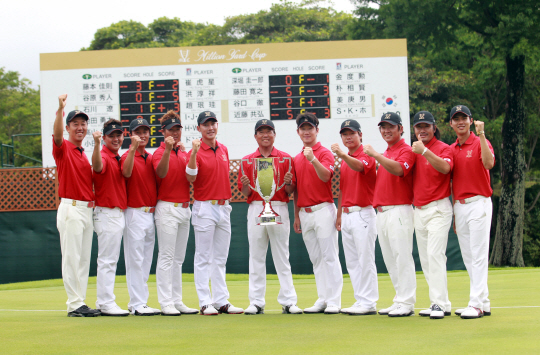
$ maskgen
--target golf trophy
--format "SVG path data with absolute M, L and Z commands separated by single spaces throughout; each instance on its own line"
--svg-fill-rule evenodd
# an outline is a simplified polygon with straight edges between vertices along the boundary
M 252 190 L 260 195 L 263 200 L 263 210 L 257 218 L 257 225 L 271 225 L 282 224 L 281 217 L 273 209 L 270 200 L 274 197 L 275 193 L 284 187 L 285 182 L 279 187 L 279 183 L 282 172 L 279 165 L 288 161 L 288 173 L 292 168 L 292 164 L 291 157 L 271 157 L 269 158 L 249 158 L 241 160 L 241 169 L 242 175 L 246 175 L 244 171 L 244 164 L 253 165 L 252 169 L 252 177 L 255 187 L 248 185 Z

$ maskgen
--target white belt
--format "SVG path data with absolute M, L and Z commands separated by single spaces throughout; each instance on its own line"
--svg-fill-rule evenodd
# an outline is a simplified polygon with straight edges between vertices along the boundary
M 229 200 L 221 199 L 223 200 L 212 200 L 198 201 L 201 202 L 205 202 L 209 203 L 213 205 L 229 205 Z
M 93 208 L 95 205 L 94 201 L 82 201 L 64 198 L 63 199 L 62 197 L 61 202 L 69 204 L 73 206 L 78 206 L 82 207 Z
M 282 201 L 270 201 L 271 205 L 274 206 L 282 206 L 287 205 L 287 203 Z M 249 204 L 256 205 L 263 205 L 263 201 L 253 201 Z
M 392 209 L 396 207 L 403 206 L 411 206 L 409 205 L 390 205 L 386 206 L 379 206 L 376 208 L 378 212 L 385 212 Z
M 155 207 L 151 207 L 147 206 L 149 207 L 142 207 L 136 208 L 128 207 L 128 208 L 136 210 L 139 210 L 146 213 L 154 213 L 155 211 Z
M 370 205 L 365 207 L 356 206 L 346 207 L 342 207 L 342 212 L 345 213 L 350 213 L 360 211 L 364 209 L 368 209 L 368 208 L 372 209 L 373 207 Z
M 481 195 L 477 195 L 472 197 L 464 199 L 456 200 L 455 203 L 466 204 L 474 202 L 487 197 Z
M 316 205 L 308 207 L 301 207 L 300 210 L 302 212 L 311 213 L 322 209 L 330 204 L 329 202 L 323 202 L 323 203 Z
M 421 206 L 415 206 L 415 208 L 420 209 L 425 209 L 436 206 L 441 203 L 442 203 L 442 201 L 446 200 L 446 198 L 444 199 L 433 201 L 425 205 Z
M 96 206 L 95 208 L 95 212 L 99 212 L 104 209 L 107 210 L 119 210 L 120 212 L 124 212 L 124 210 L 118 207 L 110 208 L 106 207 Z
M 175 207 L 189 208 L 190 202 L 181 202 L 177 203 L 178 202 L 172 202 L 160 200 L 157 202 L 163 204 L 171 205 Z

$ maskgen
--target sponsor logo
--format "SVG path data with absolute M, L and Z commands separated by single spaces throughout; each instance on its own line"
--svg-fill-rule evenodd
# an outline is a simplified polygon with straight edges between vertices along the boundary
M 227 158 L 225 154 L 222 154 L 222 157 L 225 162 L 227 161 Z
M 186 68 L 186 75 L 190 76 L 192 73 L 192 69 L 190 68 Z
M 419 119 L 421 120 L 425 119 L 425 113 L 424 115 L 423 113 L 419 115 Z
M 179 53 L 180 57 L 178 62 L 183 62 L 185 63 L 190 62 L 189 53 L 191 51 L 187 50 L 179 50 Z
M 336 63 L 336 68 L 337 70 L 341 70 L 342 68 L 342 64 L 340 63 Z
M 385 117 L 385 119 L 388 119 L 386 120 L 390 119 L 391 115 L 392 114 L 386 114 Z
M 345 126 L 349 126 L 350 125 L 350 121 L 345 121 L 344 127 Z
M 267 124 L 267 120 L 262 120 L 262 124 Z
M 469 150 L 468 152 L 467 150 L 467 153 L 466 157 L 468 158 L 472 157 L 473 150 Z
M 86 80 L 93 78 L 92 77 L 92 75 L 90 74 L 85 74 L 81 77 Z
M 242 71 L 242 69 L 240 68 L 234 68 L 233 67 L 232 72 L 236 74 L 238 73 L 241 73 Z
M 457 106 L 456 109 L 456 111 L 461 111 L 462 110 L 462 106 Z

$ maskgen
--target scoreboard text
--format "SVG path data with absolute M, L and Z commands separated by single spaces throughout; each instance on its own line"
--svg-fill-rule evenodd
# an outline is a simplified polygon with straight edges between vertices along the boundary
M 298 75 L 281 75 L 269 76 L 270 108 L 270 116 L 272 120 L 276 120 L 295 119 L 298 114 L 308 112 L 314 113 L 319 118 L 330 118 L 329 74 L 300 74 Z
M 121 149 L 128 149 L 131 141 L 128 134 L 131 121 L 135 119 L 146 119 L 151 126 L 150 135 L 150 139 L 147 145 L 148 148 L 155 148 L 159 146 L 164 139 L 160 129 L 160 122 L 157 120 L 169 110 L 180 111 L 179 92 L 178 94 L 179 80 L 173 80 L 126 81 L 119 83 L 120 111 L 120 118 L 124 131 L 125 139 Z

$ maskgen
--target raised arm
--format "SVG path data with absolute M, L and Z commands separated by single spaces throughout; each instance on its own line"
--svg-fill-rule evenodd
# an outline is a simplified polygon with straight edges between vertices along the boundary
M 396 161 L 389 159 L 385 157 L 381 154 L 375 151 L 375 149 L 371 145 L 367 144 L 363 146 L 364 153 L 376 159 L 378 163 L 386 169 L 390 173 L 396 176 L 403 176 L 404 174 L 403 169 L 400 163 Z
M 477 135 L 480 139 L 481 153 L 482 162 L 484 166 L 487 170 L 491 170 L 494 166 L 495 162 L 495 159 L 493 154 L 489 147 L 487 140 L 485 136 L 484 127 L 484 121 L 474 121 L 476 131 Z
M 449 163 L 425 147 L 422 141 L 413 142 L 412 149 L 413 152 L 420 155 L 423 155 L 426 159 L 432 166 L 434 169 L 443 174 L 447 174 L 451 172 L 451 167 Z
M 103 166 L 101 152 L 100 152 L 102 132 L 98 131 L 94 131 L 96 132 L 93 132 L 94 144 L 94 148 L 92 156 L 92 168 L 95 172 L 99 173 L 103 170 Z
M 168 172 L 169 166 L 170 155 L 173 147 L 174 145 L 174 138 L 170 136 L 165 139 L 165 149 L 160 161 L 157 166 L 156 170 L 156 174 L 162 179 L 165 178 Z
M 305 147 L 304 150 L 304 155 L 308 161 L 312 164 L 320 180 L 326 183 L 327 182 L 331 179 L 332 173 L 332 172 L 322 165 L 316 157 L 314 156 L 313 151 L 311 147 Z
M 138 136 L 132 135 L 131 138 L 131 145 L 129 149 L 128 154 L 125 161 L 123 166 L 122 173 L 125 178 L 129 178 L 131 177 L 134 164 L 134 160 L 135 154 L 140 142 L 140 138 Z
M 187 180 L 191 183 L 195 181 L 196 181 L 197 176 L 198 172 L 196 161 L 197 155 L 197 153 L 200 147 L 201 143 L 200 139 L 194 139 L 192 142 L 192 148 L 190 157 L 186 171 L 186 176 Z
M 59 106 L 54 123 L 53 129 L 53 133 L 54 141 L 57 146 L 61 146 L 63 139 L 63 123 L 64 109 L 66 105 L 67 94 L 63 94 L 58 97 L 59 101 Z
M 335 143 L 331 145 L 331 148 L 332 152 L 338 156 L 340 158 L 354 171 L 361 172 L 363 172 L 364 168 L 364 164 L 359 160 L 350 156 L 346 153 L 340 149 L 339 144 Z

